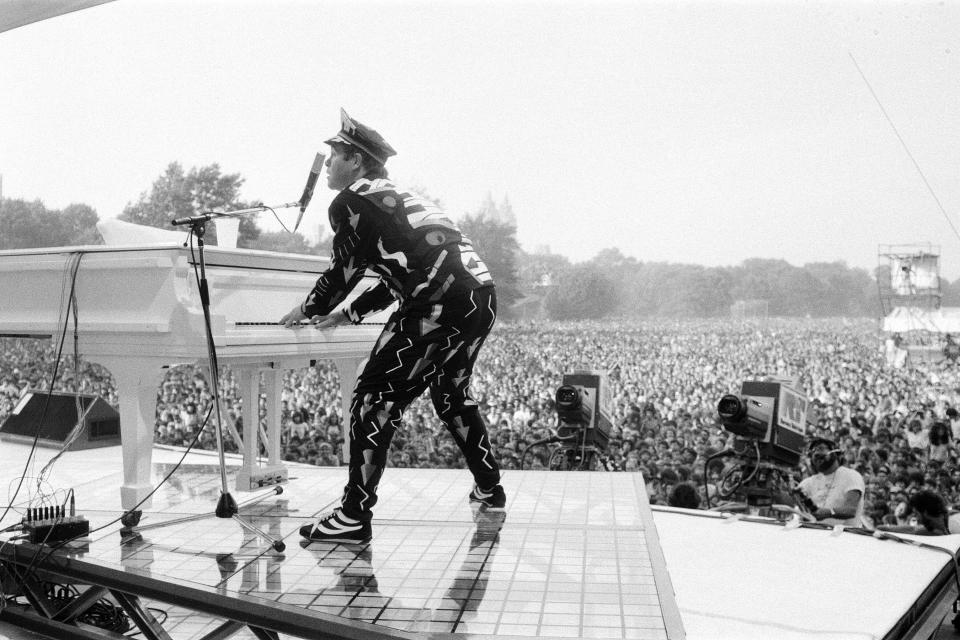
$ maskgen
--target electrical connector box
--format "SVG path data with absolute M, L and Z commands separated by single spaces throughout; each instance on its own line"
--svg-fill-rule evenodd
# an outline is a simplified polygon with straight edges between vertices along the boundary
M 90 523 L 83 515 L 70 516 L 25 522 L 23 526 L 24 530 L 28 535 L 29 542 L 36 544 L 47 544 L 86 536 L 90 530 Z

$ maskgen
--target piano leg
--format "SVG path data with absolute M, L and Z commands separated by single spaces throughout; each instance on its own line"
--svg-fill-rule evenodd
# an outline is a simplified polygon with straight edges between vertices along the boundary
M 282 432 L 281 399 L 283 383 L 283 372 L 273 368 L 262 369 L 266 400 L 267 442 L 266 447 L 269 466 L 282 466 L 281 449 Z
M 351 408 L 352 397 L 359 373 L 369 358 L 365 357 L 337 358 L 333 360 L 338 370 L 340 381 L 342 400 L 342 408 L 341 431 L 343 439 L 342 456 L 343 465 L 349 463 L 350 451 L 350 432 Z
M 120 488 L 122 509 L 127 510 L 149 508 L 152 502 L 152 498 L 146 500 L 141 506 L 137 504 L 155 488 L 152 479 L 152 453 L 156 424 L 156 403 L 159 386 L 163 378 L 163 361 L 137 357 L 133 358 L 99 358 L 101 364 L 111 372 L 117 385 L 121 430 L 123 466 L 123 483 Z
M 250 491 L 285 482 L 288 477 L 288 471 L 280 460 L 279 451 L 281 421 L 279 407 L 280 385 L 282 385 L 282 376 L 278 376 L 275 369 L 264 370 L 267 401 L 267 431 L 263 439 L 268 455 L 267 465 L 259 465 L 259 445 L 261 432 L 259 404 L 260 392 L 260 368 L 255 365 L 239 365 L 241 383 L 243 427 L 242 445 L 243 465 L 237 476 L 236 487 L 238 491 Z

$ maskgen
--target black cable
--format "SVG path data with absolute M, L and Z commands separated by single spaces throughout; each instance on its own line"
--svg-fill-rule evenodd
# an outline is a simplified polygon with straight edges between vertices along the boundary
M 706 509 L 711 509 L 708 481 L 707 483 L 710 461 L 723 457 L 728 457 L 737 453 L 732 449 L 724 449 L 707 457 L 704 463 L 704 469 L 703 480 L 706 504 Z M 719 495 L 719 487 L 718 485 L 717 490 Z
M 156 621 L 159 625 L 163 625 L 167 620 L 170 614 L 165 610 L 154 607 L 146 607 L 146 610 L 154 614 L 155 619 L 158 615 L 162 615 L 162 617 Z M 125 635 L 132 638 L 144 633 L 139 629 L 126 634 Z
M 79 538 L 85 537 L 102 530 L 122 520 L 127 513 L 134 511 L 150 498 L 179 469 L 186 457 L 197 443 L 208 422 L 212 408 L 212 406 L 207 412 L 203 422 L 192 441 L 176 464 L 152 490 L 133 507 L 125 511 L 118 517 L 83 534 L 78 535 L 47 545 L 45 541 L 41 541 L 33 558 L 26 568 L 25 573 L 32 573 L 41 560 L 44 560 L 57 550 Z M 47 553 L 43 555 L 44 547 L 48 548 Z
M 721 491 L 718 486 L 718 495 L 723 498 L 729 498 L 733 495 L 757 475 L 762 461 L 762 457 L 759 451 L 759 445 L 757 440 L 753 440 L 756 456 L 755 460 L 749 474 L 743 478 L 743 464 L 739 466 L 731 468 L 723 477 L 722 486 L 724 481 L 736 472 L 740 471 L 740 478 L 733 487 L 726 491 Z M 734 454 L 740 455 L 738 451 Z
M 579 465 L 578 470 L 583 470 L 585 465 L 589 464 L 587 460 L 587 435 L 586 428 L 581 427 L 580 433 L 582 437 L 581 438 L 581 450 L 580 461 Z
M 762 461 L 762 457 L 759 448 L 759 440 L 753 440 L 754 448 L 755 448 L 756 460 L 751 474 L 745 479 L 741 479 L 741 481 L 737 488 L 739 489 L 741 487 L 756 476 L 759 470 Z
M 188 238 L 191 261 L 195 275 L 195 281 L 198 282 L 201 280 L 198 268 L 198 262 L 195 255 L 194 250 L 195 228 L 191 227 L 188 233 Z
M 536 446 L 560 442 L 565 442 L 571 440 L 575 440 L 576 436 L 563 437 L 557 436 L 554 436 L 537 441 L 536 441 L 524 448 L 520 458 L 520 470 L 523 470 L 524 460 L 528 451 Z
M 67 330 L 68 322 L 64 319 L 63 328 L 60 335 L 59 344 L 53 366 L 49 386 L 40 415 L 38 427 L 29 451 L 20 480 L 15 491 L 9 499 L 9 503 L 0 516 L 0 521 L 6 518 L 22 488 L 30 465 L 37 448 L 41 432 L 41 427 L 46 417 L 62 357 L 63 347 Z M 77 254 L 77 258 L 73 270 L 71 285 L 70 297 L 73 298 L 76 282 L 76 276 L 83 253 Z M 65 311 L 69 312 L 69 308 Z
M 843 531 L 853 533 L 859 535 L 867 535 L 880 540 L 890 540 L 909 545 L 941 552 L 950 555 L 954 566 L 954 575 L 958 590 L 958 597 L 960 597 L 960 561 L 957 556 L 949 550 L 938 546 L 907 538 L 903 538 L 888 532 L 878 530 L 872 531 L 860 528 L 844 528 Z
M 259 205 L 265 209 L 269 210 L 274 216 L 277 221 L 285 231 L 292 234 L 294 231 L 289 230 L 285 225 L 276 212 L 273 208 L 263 204 Z
M 78 615 L 74 620 L 116 633 L 124 633 L 132 628 L 131 620 L 123 609 L 106 598 L 100 598 L 87 609 Z M 44 590 L 46 599 L 58 607 L 52 618 L 68 607 L 80 594 L 79 590 L 73 585 L 41 581 L 40 585 Z M 24 605 L 31 605 L 29 599 Z
M 78 302 L 76 294 L 76 284 L 82 253 L 77 253 L 76 259 L 71 267 L 71 286 L 68 300 L 67 315 L 73 317 L 74 375 L 75 409 L 77 420 L 73 428 L 57 454 L 46 463 L 38 475 L 38 492 L 45 476 L 56 462 L 79 435 L 82 428 L 82 409 L 77 385 L 80 377 L 79 368 L 79 341 L 78 318 Z M 64 339 L 69 318 L 65 318 L 64 332 L 60 342 Z M 54 385 L 51 383 L 51 393 Z

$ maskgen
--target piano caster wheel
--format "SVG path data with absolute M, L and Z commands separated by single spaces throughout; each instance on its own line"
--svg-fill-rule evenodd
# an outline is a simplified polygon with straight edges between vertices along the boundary
M 279 541 L 274 542 L 273 547 L 277 552 L 283 552 L 285 549 L 286 544 L 282 541 L 278 540 Z
M 126 528 L 134 527 L 138 525 L 142 516 L 142 511 L 138 510 L 125 512 L 121 517 L 121 524 Z

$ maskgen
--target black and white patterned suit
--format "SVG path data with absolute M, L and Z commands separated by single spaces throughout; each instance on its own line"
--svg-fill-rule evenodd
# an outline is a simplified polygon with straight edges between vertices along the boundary
M 400 303 L 386 324 L 355 387 L 351 404 L 349 476 L 341 506 L 345 516 L 369 521 L 391 441 L 405 408 L 428 387 L 437 413 L 462 450 L 478 487 L 489 489 L 500 483 L 499 468 L 491 452 L 485 424 L 469 392 L 470 376 L 480 348 L 493 325 L 496 314 L 496 296 L 492 277 L 469 241 L 439 207 L 412 192 L 401 189 L 388 179 L 359 179 L 337 195 L 329 207 L 330 223 L 335 233 L 331 266 L 319 277 L 302 308 L 307 316 L 328 315 L 346 296 L 368 268 L 379 276 L 380 283 L 354 300 L 343 312 L 354 322 L 396 300 Z

